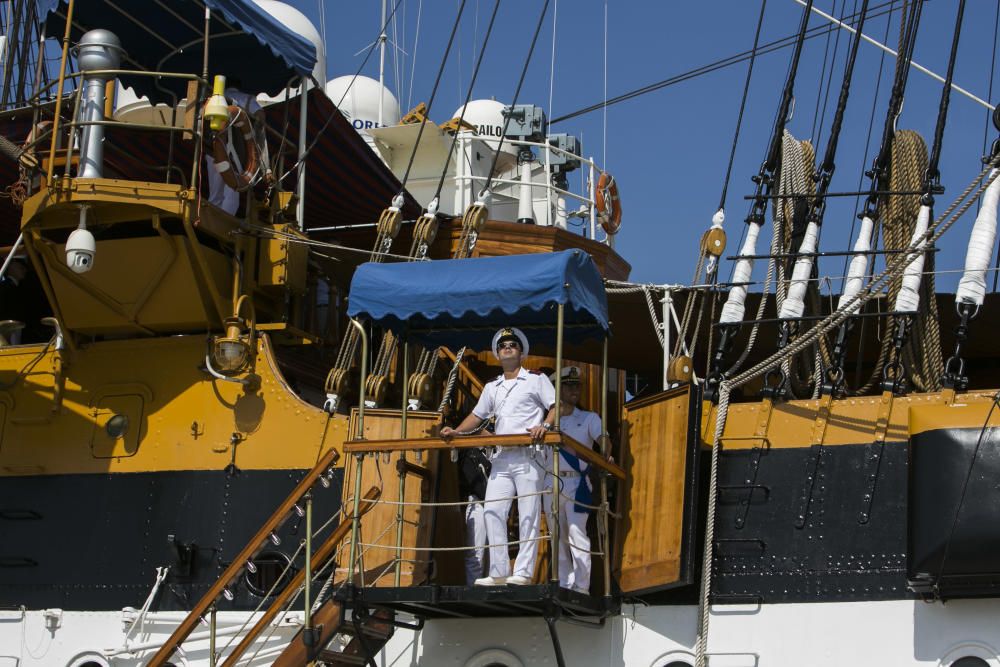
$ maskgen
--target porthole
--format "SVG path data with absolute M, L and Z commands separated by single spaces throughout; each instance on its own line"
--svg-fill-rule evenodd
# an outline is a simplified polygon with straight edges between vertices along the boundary
M 67 667 L 109 667 L 108 661 L 103 657 L 94 653 L 87 653 L 77 657 L 69 662 Z
M 949 667 L 989 667 L 989 663 L 985 660 L 979 657 L 971 656 L 966 656 L 958 659 L 951 663 Z
M 252 559 L 253 567 L 245 569 L 245 581 L 248 588 L 252 593 L 258 596 L 265 596 L 273 587 L 277 593 L 283 585 L 288 583 L 298 570 L 293 566 L 289 567 L 290 560 L 287 555 L 279 551 L 265 551 Z M 284 572 L 283 584 L 275 585 Z
M 516 656 L 507 650 L 494 648 L 485 650 L 478 653 L 465 663 L 465 667 L 524 667 L 523 662 Z

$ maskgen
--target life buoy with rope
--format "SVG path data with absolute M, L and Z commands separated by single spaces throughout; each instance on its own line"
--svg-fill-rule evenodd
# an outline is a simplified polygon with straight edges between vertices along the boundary
M 223 128 L 217 132 L 213 144 L 213 159 L 216 169 L 227 186 L 242 193 L 257 182 L 259 169 L 258 150 L 254 135 L 254 128 L 249 114 L 241 106 L 232 105 L 228 107 L 230 116 Z M 240 141 L 243 145 L 244 157 L 241 158 L 237 150 Z
M 596 199 L 597 215 L 602 227 L 608 235 L 614 235 L 619 231 L 621 224 L 621 203 L 616 182 L 613 176 L 603 171 L 599 178 L 596 190 Z

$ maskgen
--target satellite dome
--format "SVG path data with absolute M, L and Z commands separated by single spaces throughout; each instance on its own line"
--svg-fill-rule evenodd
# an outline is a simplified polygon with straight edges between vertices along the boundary
M 379 98 L 382 93 L 382 126 L 391 126 L 399 124 L 400 114 L 399 104 L 392 92 L 381 86 L 378 81 L 368 77 L 347 75 L 332 79 L 326 85 L 326 94 L 331 100 L 345 115 L 357 131 L 365 134 L 368 129 L 379 127 Z
M 255 4 L 268 13 L 277 21 L 291 31 L 305 38 L 315 46 L 317 59 L 312 74 L 316 81 L 324 81 L 326 77 L 326 58 L 325 47 L 321 35 L 311 21 L 300 11 L 294 7 L 278 0 L 254 0 Z
M 469 101 L 462 120 L 476 127 L 479 136 L 495 148 L 498 139 L 502 136 L 505 121 L 503 110 L 507 105 L 495 100 L 484 99 Z M 500 152 L 512 155 L 517 155 L 517 149 L 505 141 Z M 457 109 L 452 117 L 458 118 L 462 113 L 464 106 Z

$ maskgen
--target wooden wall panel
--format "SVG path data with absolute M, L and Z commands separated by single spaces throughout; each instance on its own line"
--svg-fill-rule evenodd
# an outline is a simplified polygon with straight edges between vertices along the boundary
M 400 506 L 381 502 L 362 517 L 359 542 L 378 546 L 361 548 L 360 572 L 355 575 L 356 585 L 395 586 L 395 556 L 397 513 Z M 419 585 L 427 579 L 431 554 L 413 548 L 431 546 L 431 538 L 434 527 L 434 508 L 408 505 L 403 507 L 403 524 L 401 586 Z M 401 453 L 392 453 L 388 458 L 368 456 L 363 459 L 361 493 L 372 486 L 381 486 L 382 501 L 400 501 L 397 466 Z M 427 476 L 423 477 L 410 473 L 405 475 L 403 501 L 409 503 L 425 503 L 431 501 L 441 454 L 437 452 L 424 452 L 420 464 L 411 452 L 406 454 L 406 461 L 426 470 Z M 366 439 L 387 439 L 401 437 L 399 410 L 374 409 L 365 411 L 364 434 Z M 409 412 L 407 419 L 407 437 L 435 437 L 440 423 L 440 414 L 435 412 Z M 357 459 L 351 455 L 345 462 L 343 501 L 345 510 L 345 520 L 349 520 L 353 505 Z M 346 577 L 346 566 L 349 560 L 349 540 L 345 540 L 338 554 L 339 578 Z M 357 432 L 357 410 L 353 409 L 349 434 L 355 436 Z
M 615 539 L 616 569 L 622 590 L 627 593 L 646 591 L 676 583 L 680 581 L 685 518 L 685 492 L 689 461 L 688 423 L 691 395 L 687 386 L 631 403 L 624 408 L 622 431 L 622 464 L 628 474 L 620 506 L 622 517 Z

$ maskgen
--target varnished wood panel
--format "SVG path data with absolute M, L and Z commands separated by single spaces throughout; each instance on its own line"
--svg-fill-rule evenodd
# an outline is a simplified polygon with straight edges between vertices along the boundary
M 394 586 L 398 505 L 380 502 L 362 517 L 359 543 L 378 546 L 357 547 L 361 555 L 355 578 L 356 585 Z M 409 472 L 405 475 L 402 501 L 408 503 L 425 503 L 431 500 L 441 454 L 437 452 L 423 452 L 422 461 L 417 461 L 412 453 L 394 452 L 365 457 L 361 465 L 362 472 L 361 493 L 373 485 L 382 488 L 381 501 L 400 502 L 397 462 L 404 455 L 407 462 L 425 470 L 426 477 Z M 400 586 L 420 585 L 427 578 L 430 553 L 414 549 L 431 546 L 434 507 L 407 505 L 403 508 L 402 561 Z M 365 410 L 364 435 L 366 439 L 398 438 L 401 434 L 399 410 Z M 436 436 L 441 416 L 435 412 L 409 412 L 407 418 L 407 437 L 414 438 Z M 353 505 L 357 460 L 354 456 L 345 457 L 344 493 L 345 520 L 349 521 Z M 349 560 L 349 540 L 345 540 L 338 558 L 341 577 L 346 576 L 346 566 Z M 357 409 L 352 412 L 350 434 L 357 435 Z
M 690 400 L 689 389 L 685 386 L 625 406 L 622 430 L 622 462 L 627 474 L 622 503 L 622 520 L 616 535 L 617 570 L 621 589 L 628 594 L 673 584 L 680 579 L 684 529 L 685 483 L 688 461 L 688 427 Z

